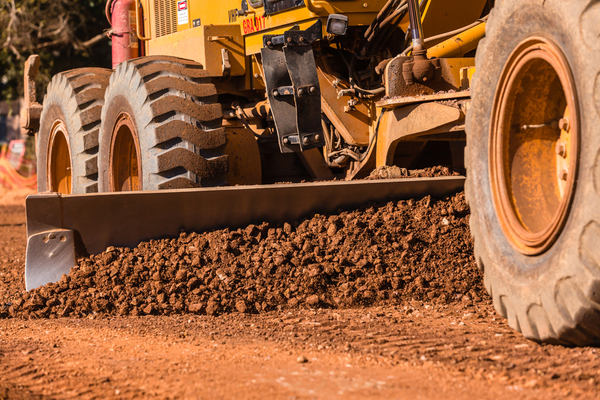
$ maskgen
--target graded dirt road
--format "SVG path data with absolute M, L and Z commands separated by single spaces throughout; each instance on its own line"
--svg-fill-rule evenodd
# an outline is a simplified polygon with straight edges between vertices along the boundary
M 115 316 L 91 314 L 84 318 L 62 318 L 42 319 L 0 318 L 0 399 L 51 398 L 309 398 L 501 399 L 598 398 L 600 394 L 600 350 L 593 348 L 572 349 L 558 346 L 542 346 L 525 340 L 511 330 L 493 310 L 487 297 L 474 300 L 467 296 L 445 303 L 406 297 L 382 305 L 335 309 L 283 309 L 254 314 L 245 314 L 231 310 L 219 316 L 185 314 L 166 316 Z M 22 276 L 25 241 L 24 209 L 20 206 L 0 206 L 0 304 L 19 296 L 23 289 Z

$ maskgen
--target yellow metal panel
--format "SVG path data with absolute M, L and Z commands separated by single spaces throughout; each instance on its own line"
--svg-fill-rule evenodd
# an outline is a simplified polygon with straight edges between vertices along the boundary
M 364 146 L 369 143 L 369 138 L 370 128 L 373 122 L 371 114 L 375 113 L 363 102 L 358 103 L 354 109 L 345 111 L 343 106 L 347 105 L 348 97 L 337 98 L 337 89 L 331 84 L 336 78 L 319 68 L 317 70 L 321 90 L 322 102 L 322 110 L 327 116 L 347 143 L 351 145 L 357 145 Z
M 376 147 L 376 166 L 392 165 L 395 151 L 400 140 L 420 135 L 427 134 L 446 132 L 452 125 L 463 121 L 464 116 L 458 108 L 441 104 L 436 102 L 430 102 L 426 103 L 416 104 L 399 108 L 386 112 L 381 118 Z
M 188 0 L 189 17 L 187 25 L 177 25 L 178 33 L 192 29 L 198 29 L 194 25 L 206 26 L 215 25 L 229 25 L 237 27 L 246 38 L 246 55 L 259 53 L 262 46 L 262 36 L 266 34 L 280 34 L 296 25 L 302 29 L 306 29 L 315 22 L 317 18 L 327 16 L 332 12 L 346 14 L 349 18 L 349 25 L 368 25 L 374 16 L 387 0 L 322 2 L 305 0 L 310 7 L 300 7 L 264 16 L 264 8 L 253 9 L 245 16 L 237 16 L 237 10 L 240 6 L 240 0 L 224 0 L 219 2 L 219 6 L 215 7 L 214 2 L 206 0 Z M 159 23 L 167 17 L 157 17 L 156 12 L 165 12 L 165 6 L 156 8 L 156 3 L 169 4 L 176 9 L 169 11 L 169 16 L 177 12 L 177 0 L 145 0 L 143 4 L 145 33 L 154 40 L 159 39 L 160 33 L 168 30 Z M 157 48 L 168 50 L 168 45 L 162 41 L 156 45 L 147 44 L 148 54 L 156 54 Z M 182 49 L 181 42 L 181 36 L 173 38 L 176 47 Z
M 217 6 L 213 0 L 187 0 L 188 14 L 188 23 L 181 25 L 177 24 L 177 0 L 142 0 L 142 7 L 144 18 L 144 26 L 146 35 L 155 38 L 159 36 L 156 31 L 163 24 L 175 24 L 177 31 L 182 31 L 200 26 L 209 25 L 240 25 L 237 23 L 232 24 L 229 18 L 229 11 L 240 8 L 241 0 L 220 0 Z M 167 14 L 163 17 L 156 15 L 158 12 Z M 197 26 L 193 25 L 196 20 Z
M 363 13 L 367 12 L 371 13 L 379 11 L 388 0 L 363 0 L 359 1 L 355 0 L 343 1 L 304 0 L 308 9 L 314 13 L 323 16 L 336 13 L 341 14 L 347 14 Z
M 263 46 L 262 39 L 264 34 L 279 35 L 297 25 L 302 29 L 308 28 L 316 21 L 318 17 L 322 17 L 323 28 L 323 35 L 326 34 L 325 30 L 326 18 L 323 17 L 328 15 L 328 13 L 317 13 L 311 12 L 307 7 L 302 7 L 278 13 L 271 15 L 265 16 L 262 9 L 257 10 L 257 14 L 251 14 L 245 17 L 238 18 L 242 31 L 245 36 L 245 41 L 247 54 L 258 54 Z M 349 17 L 349 25 L 355 26 L 368 25 L 385 2 L 381 0 L 369 2 L 363 2 L 349 1 L 332 3 L 330 8 L 337 13 L 341 13 Z M 367 7 L 362 6 L 367 3 Z
M 196 61 L 203 65 L 205 69 L 209 71 L 212 76 L 223 76 L 222 50 L 226 49 L 229 53 L 229 61 L 231 65 L 230 76 L 244 75 L 245 71 L 245 57 L 241 34 L 237 25 L 212 25 L 183 30 L 169 35 L 156 38 L 147 43 L 147 55 L 166 55 L 179 57 Z
M 224 152 L 229 158 L 229 167 L 227 179 L 229 185 L 249 185 L 262 183 L 262 170 L 259 146 L 252 132 L 242 127 L 226 127 L 227 142 Z
M 426 38 L 457 29 L 472 23 L 480 17 L 485 7 L 487 0 L 429 0 L 423 13 L 423 31 Z
M 444 58 L 440 60 L 440 66 L 442 71 L 442 75 L 444 80 L 449 83 L 457 89 L 464 88 L 465 84 L 461 75 L 461 69 L 475 65 L 475 58 Z
M 305 0 L 306 6 L 292 9 L 265 16 L 263 7 L 255 9 L 251 8 L 247 16 L 237 16 L 236 12 L 240 7 L 240 0 L 222 0 L 216 7 L 214 1 L 208 0 L 187 0 L 189 12 L 188 24 L 176 26 L 178 31 L 182 31 L 194 28 L 194 21 L 201 26 L 216 25 L 237 25 L 246 39 L 246 54 L 257 54 L 262 46 L 262 34 L 279 34 L 297 24 L 304 28 L 310 26 L 309 22 L 321 17 L 324 21 L 327 16 L 332 13 L 340 13 L 348 16 L 350 26 L 368 25 L 387 0 L 337 1 Z M 471 23 L 480 16 L 487 0 L 430 0 L 423 9 L 423 27 L 426 37 L 456 29 Z M 173 4 L 172 7 L 177 7 L 177 0 L 143 0 L 144 19 L 146 36 L 156 37 L 156 23 L 155 6 L 157 2 Z M 399 24 L 405 30 L 408 23 L 406 19 Z
M 233 24 L 229 17 L 229 11 L 238 10 L 241 6 L 241 0 L 221 0 L 217 1 L 213 0 L 188 0 L 190 4 L 190 26 L 192 26 L 193 20 L 199 20 L 202 25 L 218 25 Z
M 247 55 L 260 53 L 263 46 L 263 35 L 267 34 L 276 35 L 282 34 L 293 26 L 298 25 L 300 30 L 304 30 L 310 27 L 315 23 L 317 19 L 314 19 L 302 22 L 301 22 L 278 28 L 266 30 L 259 33 L 261 34 L 248 35 L 244 37 L 246 53 Z
M 422 22 L 425 39 L 436 35 L 455 30 L 468 25 L 480 18 L 486 4 L 486 0 L 429 0 L 424 7 L 422 13 Z M 409 24 L 408 14 L 400 21 L 399 25 L 405 32 Z

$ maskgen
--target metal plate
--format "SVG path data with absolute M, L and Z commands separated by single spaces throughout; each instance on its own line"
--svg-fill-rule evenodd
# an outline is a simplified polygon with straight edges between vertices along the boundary
M 278 135 L 280 151 L 284 153 L 304 151 L 313 148 L 321 148 L 324 144 L 321 122 L 321 99 L 315 59 L 312 46 L 315 41 L 321 38 L 322 30 L 322 23 L 318 20 L 306 30 L 291 29 L 278 36 L 270 35 L 264 35 L 263 39 L 265 45 L 261 52 L 267 93 Z
M 283 88 L 292 87 L 292 83 L 288 71 L 284 54 L 282 48 L 280 47 L 264 47 L 261 51 L 267 93 L 277 133 L 280 150 L 283 153 L 293 152 L 299 146 L 287 145 L 283 143 L 284 139 L 297 135 L 296 112 L 296 108 L 293 90 L 291 95 L 279 95 L 275 96 L 275 90 L 279 91 Z
M 56 282 L 60 280 L 63 275 L 68 273 L 75 264 L 75 252 L 73 231 L 68 229 L 56 229 L 48 231 L 34 234 L 28 237 L 26 257 L 25 282 L 27 291 L 37 288 L 51 282 Z

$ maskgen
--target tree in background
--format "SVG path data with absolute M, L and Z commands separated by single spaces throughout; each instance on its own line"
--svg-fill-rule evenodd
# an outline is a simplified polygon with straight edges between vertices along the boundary
M 104 13 L 105 0 L 0 0 L 0 42 L 3 46 L 0 50 L 0 100 L 14 100 L 23 95 L 23 65 L 28 56 L 35 53 L 40 55 L 41 61 L 39 84 L 41 96 L 52 75 L 64 70 L 85 66 L 98 66 L 109 67 L 111 62 L 109 40 L 107 36 L 109 26 Z

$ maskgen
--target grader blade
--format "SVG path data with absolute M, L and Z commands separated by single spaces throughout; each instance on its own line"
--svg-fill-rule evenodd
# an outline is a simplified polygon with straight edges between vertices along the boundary
M 28 242 L 25 273 L 26 289 L 30 290 L 58 280 L 70 271 L 79 257 L 104 251 L 109 246 L 132 247 L 143 241 L 165 237 L 174 237 L 184 230 L 197 232 L 226 227 L 233 228 L 264 221 L 279 223 L 286 221 L 293 221 L 316 212 L 325 213 L 372 203 L 430 195 L 440 197 L 460 190 L 464 183 L 464 177 L 441 177 L 366 181 L 351 181 L 226 187 L 145 192 L 129 192 L 75 195 L 46 194 L 30 195 L 26 201 Z

